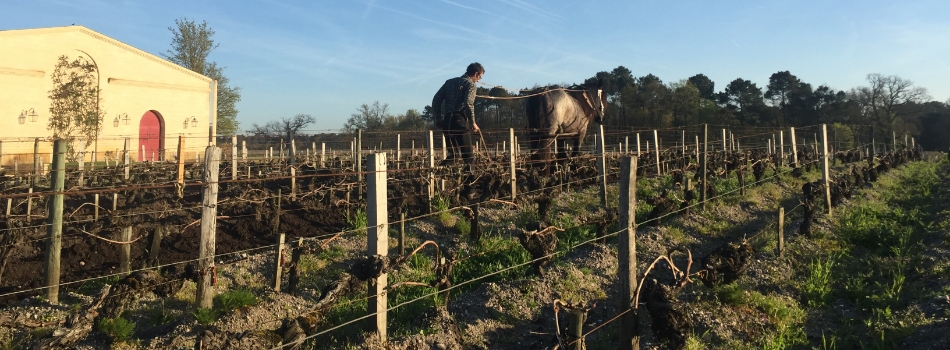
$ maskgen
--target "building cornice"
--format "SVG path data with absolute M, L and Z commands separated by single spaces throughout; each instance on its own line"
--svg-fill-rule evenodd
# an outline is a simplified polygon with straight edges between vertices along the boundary
M 83 26 L 66 26 L 62 27 L 56 27 L 12 30 L 4 30 L 0 31 L 0 37 L 7 36 L 16 36 L 57 33 L 74 32 L 82 33 L 147 59 L 178 71 L 208 83 L 212 82 L 212 79 L 154 55 L 112 38 L 90 29 Z

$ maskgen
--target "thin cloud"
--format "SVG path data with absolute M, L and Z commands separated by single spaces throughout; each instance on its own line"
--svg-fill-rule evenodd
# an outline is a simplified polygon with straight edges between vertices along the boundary
M 375 0 L 369 0 L 366 4 L 367 6 L 362 15 L 361 21 L 365 21 L 369 14 L 375 6 Z
M 537 16 L 542 17 L 559 22 L 563 22 L 565 20 L 560 16 L 549 11 L 544 10 L 536 6 L 527 3 L 521 0 L 497 0 L 502 3 L 525 11 L 529 13 Z
M 513 20 L 505 16 L 492 12 L 478 8 L 470 6 L 447 0 L 439 0 L 442 2 L 468 10 L 486 14 L 503 20 L 512 23 L 516 24 L 541 33 L 547 33 L 539 27 L 530 25 L 523 21 L 519 21 Z

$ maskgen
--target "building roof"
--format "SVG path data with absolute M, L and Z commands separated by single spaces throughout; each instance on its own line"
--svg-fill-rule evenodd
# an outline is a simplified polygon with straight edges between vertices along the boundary
M 202 75 L 157 56 L 134 47 L 83 26 L 76 25 L 70 26 L 7 30 L 0 30 L 0 37 L 23 36 L 29 35 L 62 33 L 77 32 L 82 33 L 130 52 L 173 69 L 175 69 L 199 79 L 211 82 L 211 78 Z

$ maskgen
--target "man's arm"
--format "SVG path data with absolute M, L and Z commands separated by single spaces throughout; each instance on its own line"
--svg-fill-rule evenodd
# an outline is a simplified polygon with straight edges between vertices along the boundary
M 474 103 L 476 96 L 476 88 L 475 84 L 470 81 L 466 79 L 466 89 L 469 89 L 466 93 L 467 100 L 466 101 L 466 108 L 468 112 L 470 120 L 472 125 L 473 131 L 478 131 L 478 128 L 475 119 Z
M 432 104 L 430 105 L 432 109 L 432 113 L 435 113 L 434 118 L 442 119 L 443 115 L 442 108 L 443 102 L 445 98 L 445 91 L 447 85 L 443 84 L 434 96 L 433 99 Z

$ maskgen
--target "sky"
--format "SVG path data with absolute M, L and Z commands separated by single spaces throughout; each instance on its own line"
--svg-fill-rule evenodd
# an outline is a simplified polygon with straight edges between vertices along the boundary
M 867 84 L 868 73 L 899 76 L 927 89 L 932 100 L 950 100 L 950 1 L 800 1 L 778 0 L 763 1 L 547 0 L 401 0 L 232 1 L 4 0 L 0 4 L 0 30 L 81 25 L 156 55 L 170 49 L 174 20 L 182 18 L 208 23 L 219 46 L 208 58 L 223 67 L 233 86 L 241 87 L 242 100 L 237 104 L 242 129 L 302 113 L 314 116 L 317 121 L 309 130 L 338 130 L 361 104 L 386 103 L 392 115 L 425 108 L 444 80 L 462 75 L 470 62 L 481 62 L 487 70 L 482 82 L 515 90 L 546 84 L 579 83 L 599 72 L 625 66 L 636 77 L 653 74 L 670 84 L 702 72 L 715 82 L 716 92 L 736 78 L 749 79 L 765 92 L 770 74 L 787 70 L 814 87 L 825 85 L 840 91 Z

